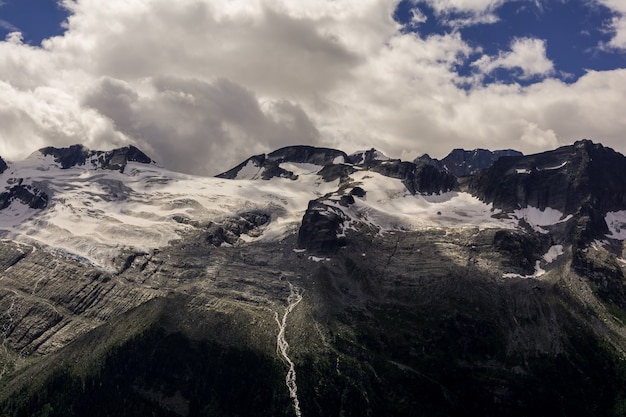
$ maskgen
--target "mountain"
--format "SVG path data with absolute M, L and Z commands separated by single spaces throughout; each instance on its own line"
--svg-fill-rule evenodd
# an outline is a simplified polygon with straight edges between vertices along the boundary
M 427 153 L 412 161 L 416 164 L 421 165 L 425 164 L 434 166 L 442 171 L 448 172 L 458 177 L 468 176 L 479 172 L 484 169 L 491 167 L 496 161 L 502 157 L 518 157 L 523 155 L 522 153 L 514 150 L 501 150 L 491 151 L 481 148 L 473 150 L 455 149 L 441 160 L 433 159 Z
M 79 146 L 41 149 L 23 161 L 9 162 L 0 175 L 0 415 L 17 416 L 207 416 L 364 416 L 484 416 L 509 415 L 622 416 L 626 407 L 626 258 L 626 158 L 608 147 L 584 140 L 545 153 L 503 157 L 472 175 L 458 176 L 430 164 L 394 160 L 373 149 L 350 155 L 335 149 L 294 146 L 250 158 L 213 179 L 168 171 L 134 146 L 102 152 Z

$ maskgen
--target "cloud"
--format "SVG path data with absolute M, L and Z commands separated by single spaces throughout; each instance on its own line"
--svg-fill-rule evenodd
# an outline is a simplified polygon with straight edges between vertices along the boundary
M 472 13 L 478 15 L 488 13 L 496 9 L 506 2 L 508 0 L 414 0 L 414 3 L 426 3 L 438 14 L 447 14 L 455 12 L 459 12 Z
M 602 5 L 610 9 L 615 15 L 609 25 L 609 29 L 613 36 L 611 40 L 607 44 L 603 45 L 606 49 L 625 50 L 626 48 L 626 3 L 621 0 L 593 0 L 598 4 Z
M 419 3 L 428 5 L 443 24 L 455 29 L 460 29 L 464 27 L 480 24 L 490 24 L 498 22 L 499 18 L 494 12 L 507 1 L 512 0 L 412 0 L 413 4 L 418 5 Z
M 3 19 L 0 19 L 0 28 L 13 32 L 19 32 L 20 30 L 19 28 L 7 21 Z M 3 4 L 4 3 L 0 3 L 0 8 Z
M 410 158 L 426 152 L 441 158 L 454 147 L 517 148 L 525 152 L 536 152 L 586 137 L 626 150 L 623 140 L 626 124 L 619 109 L 626 98 L 626 70 L 589 72 L 570 85 L 552 78 L 554 67 L 546 54 L 545 41 L 523 37 L 512 42 L 510 50 L 494 56 L 484 56 L 473 64 L 484 75 L 503 68 L 536 81 L 528 86 L 474 83 L 474 77 L 459 75 L 459 68 L 468 65 L 481 50 L 467 43 L 458 31 L 425 37 L 404 31 L 391 17 L 399 1 L 377 0 L 320 1 L 316 0 L 200 0 L 177 2 L 162 0 L 62 0 L 70 12 L 65 35 L 45 40 L 40 48 L 22 43 L 18 36 L 0 43 L 0 156 L 15 160 L 42 146 L 80 143 L 97 150 L 135 143 L 163 165 L 179 171 L 210 175 L 229 169 L 251 155 L 293 144 L 332 146 L 349 152 L 374 146 L 394 157 Z M 441 13 L 464 12 L 463 18 L 489 17 L 504 1 L 423 0 Z
M 152 86 L 154 91 L 142 95 L 126 82 L 108 77 L 103 79 L 85 96 L 84 104 L 110 119 L 116 130 L 131 138 L 143 148 L 151 152 L 154 158 L 174 170 L 207 175 L 216 173 L 231 167 L 224 162 L 245 158 L 242 149 L 251 155 L 294 143 L 318 144 L 319 134 L 305 113 L 296 105 L 284 100 L 262 102 L 250 91 L 226 79 L 219 79 L 212 83 L 197 80 L 168 77 L 154 79 Z
M 492 57 L 485 55 L 471 64 L 485 74 L 488 74 L 499 68 L 508 69 L 521 71 L 520 78 L 527 79 L 537 76 L 546 77 L 554 73 L 554 63 L 546 56 L 546 41 L 532 38 L 516 38 L 511 43 L 511 52 L 502 52 L 496 57 Z

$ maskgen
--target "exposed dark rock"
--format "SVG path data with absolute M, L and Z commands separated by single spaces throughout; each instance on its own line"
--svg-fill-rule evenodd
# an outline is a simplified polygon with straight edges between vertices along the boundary
M 0 156 L 0 174 L 2 174 L 8 167 L 8 166 L 4 160 Z
M 469 190 L 479 196 L 483 201 L 492 202 L 497 207 L 509 210 L 530 206 L 542 209 L 549 207 L 559 210 L 566 214 L 574 214 L 587 204 L 595 210 L 602 212 L 621 210 L 626 206 L 626 158 L 613 150 L 583 139 L 574 144 L 543 153 L 521 157 L 507 157 L 499 159 L 492 167 L 474 176 L 469 183 Z
M 492 167 L 473 176 L 467 183 L 467 189 L 485 202 L 493 203 L 494 207 L 509 211 L 530 206 L 543 210 L 547 208 L 557 209 L 566 215 L 571 214 L 576 216 L 579 229 L 576 233 L 586 243 L 606 234 L 608 230 L 603 219 L 606 212 L 623 210 L 626 206 L 626 157 L 611 149 L 587 140 L 582 140 L 574 144 L 543 153 L 520 157 L 502 157 Z
M 501 157 L 522 156 L 522 153 L 514 150 L 501 150 L 491 151 L 484 149 L 477 149 L 469 151 L 462 149 L 455 149 L 441 160 L 433 159 L 427 153 L 415 159 L 414 163 L 418 165 L 432 165 L 443 171 L 447 172 L 458 177 L 468 176 L 490 167 Z
M 341 247 L 346 245 L 345 237 L 342 236 L 344 220 L 347 220 L 345 215 L 341 210 L 315 200 L 310 202 L 303 218 L 298 234 L 298 247 L 303 248 L 315 253 L 322 254 L 330 254 L 334 253 Z
M 39 150 L 44 155 L 50 155 L 54 156 L 56 162 L 60 164 L 63 169 L 67 169 L 76 166 L 85 165 L 88 159 L 92 160 L 93 165 L 97 168 L 116 170 L 123 172 L 128 162 L 136 162 L 148 164 L 153 162 L 148 156 L 136 147 L 131 145 L 126 147 L 120 148 L 105 152 L 101 151 L 91 151 L 82 145 L 73 145 L 67 148 L 46 147 Z
M 453 190 L 457 188 L 457 181 L 455 177 L 445 172 L 441 172 L 432 166 L 417 166 L 413 163 L 399 160 L 391 160 L 387 161 L 373 161 L 364 166 L 372 171 L 377 172 L 383 175 L 394 178 L 401 179 L 407 190 L 413 194 L 429 194 L 445 192 Z
M 362 188 L 357 186 L 357 187 L 352 188 L 352 189 L 350 192 L 351 195 L 362 198 L 365 197 L 366 193 L 366 191 Z
M 294 174 L 292 171 L 286 170 L 280 167 L 278 163 L 268 162 L 265 166 L 261 178 L 267 180 L 276 177 L 289 179 L 294 181 L 298 179 L 298 175 Z
M 379 151 L 373 148 L 369 150 L 355 153 L 349 156 L 349 163 L 356 165 L 367 165 L 374 161 L 383 161 L 391 159 Z
M 348 161 L 348 156 L 343 152 L 335 149 L 307 146 L 302 145 L 300 146 L 290 146 L 279 149 L 267 155 L 267 160 L 275 162 L 288 162 L 313 164 L 323 166 L 338 163 L 343 163 Z
M 341 196 L 339 203 L 341 205 L 345 207 L 355 203 L 355 201 L 354 197 L 350 194 L 351 195 L 345 195 Z
M 271 216 L 265 213 L 257 212 L 245 212 L 236 217 L 225 219 L 221 224 L 211 223 L 206 229 L 205 239 L 208 244 L 218 247 L 224 243 L 232 245 L 238 243 L 241 236 L 245 234 L 254 236 L 258 235 L 257 229 L 267 224 L 271 221 Z
M 338 179 L 343 180 L 348 178 L 350 174 L 351 174 L 357 171 L 353 166 L 342 164 L 333 164 L 324 166 L 318 173 L 326 182 L 330 182 Z
M 48 198 L 47 194 L 29 185 L 24 185 L 20 184 L 12 187 L 7 191 L 0 193 L 0 210 L 7 208 L 15 199 L 19 200 L 24 204 L 34 209 L 44 209 L 48 203 Z
M 238 165 L 227 171 L 215 176 L 219 178 L 230 179 L 236 179 L 240 171 L 250 163 L 261 171 L 263 167 L 266 160 L 266 154 L 261 154 L 250 157 Z
M 55 162 L 59 163 L 64 170 L 79 165 L 84 165 L 87 159 L 90 155 L 90 151 L 82 145 L 77 144 L 64 148 L 46 147 L 39 150 L 44 156 L 51 155 L 55 158 Z
M 550 240 L 547 236 L 539 234 L 532 234 L 508 230 L 500 230 L 495 233 L 493 243 L 494 248 L 504 254 L 509 261 L 505 262 L 506 267 L 511 268 L 510 272 L 522 275 L 532 275 L 535 271 L 535 264 L 546 252 L 549 248 L 550 244 Z
M 246 160 L 232 169 L 217 175 L 218 178 L 232 179 L 236 179 L 243 168 L 251 164 L 258 169 L 258 174 L 254 177 L 266 180 L 276 177 L 288 178 L 294 180 L 299 177 L 292 172 L 284 169 L 278 165 L 285 162 L 314 164 L 323 167 L 348 161 L 348 157 L 344 152 L 333 149 L 308 146 L 291 146 L 279 149 L 267 155 L 263 154 L 254 156 Z M 332 173 L 328 172 L 325 178 L 326 181 L 331 181 L 335 179 Z
M 126 147 L 115 149 L 104 153 L 101 165 L 103 169 L 117 170 L 123 173 L 128 162 L 136 162 L 146 164 L 150 164 L 153 162 L 147 155 L 137 148 L 131 145 Z

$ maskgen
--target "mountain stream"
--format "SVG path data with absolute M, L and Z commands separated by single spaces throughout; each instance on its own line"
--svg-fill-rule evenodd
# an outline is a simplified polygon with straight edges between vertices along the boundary
M 278 312 L 275 312 L 275 319 L 279 327 L 279 331 L 277 337 L 277 353 L 282 357 L 284 361 L 289 367 L 286 377 L 286 384 L 293 402 L 293 405 L 296 417 L 300 417 L 302 416 L 297 395 L 296 373 L 294 364 L 288 355 L 289 343 L 286 341 L 285 334 L 288 314 L 291 312 L 302 299 L 302 293 L 301 289 L 289 283 L 290 293 L 287 300 L 288 304 L 281 321 Z

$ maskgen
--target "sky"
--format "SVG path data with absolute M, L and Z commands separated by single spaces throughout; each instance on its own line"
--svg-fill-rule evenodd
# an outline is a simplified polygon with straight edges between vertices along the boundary
M 626 120 L 623 108 L 626 103 L 626 0 L 209 0 L 0 0 L 0 156 L 7 160 L 21 159 L 43 146 L 67 146 L 78 143 L 100 151 L 134 143 L 167 169 L 202 175 L 213 175 L 231 168 L 249 156 L 296 144 L 331 147 L 350 152 L 375 147 L 392 157 L 410 160 L 425 153 L 440 159 L 454 148 L 517 149 L 529 155 L 587 138 L 626 153 Z

